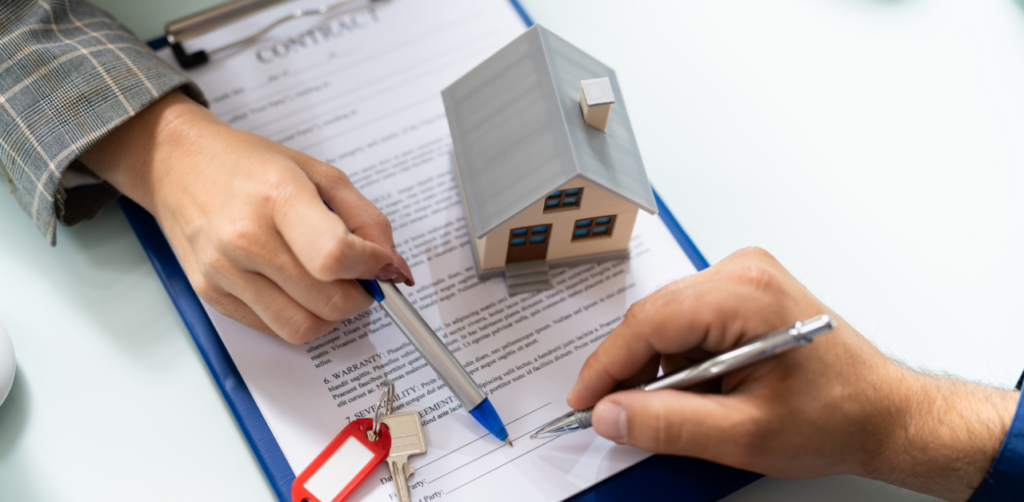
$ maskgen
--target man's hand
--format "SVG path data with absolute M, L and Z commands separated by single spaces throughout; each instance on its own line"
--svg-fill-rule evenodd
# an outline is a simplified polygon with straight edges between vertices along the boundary
M 250 327 L 300 344 L 324 334 L 341 320 L 367 308 L 373 301 L 351 278 L 373 278 L 412 281 L 410 270 L 395 250 L 390 224 L 385 216 L 353 187 L 346 175 L 332 166 L 258 136 L 231 128 L 206 109 L 175 91 L 125 123 L 79 157 L 83 163 L 152 213 L 161 224 L 198 295 L 218 311 Z
M 1001 444 L 1015 410 L 1018 394 L 916 373 L 893 362 L 821 302 L 764 250 L 748 249 L 737 252 L 707 270 L 673 283 L 631 307 L 622 323 L 587 360 L 567 401 L 575 410 L 594 406 L 593 427 L 603 437 L 656 452 L 693 456 L 778 477 L 803 478 L 840 474 L 865 476 L 951 500 L 966 500 L 984 477 Z M 672 390 L 608 392 L 654 379 L 659 365 L 668 373 L 726 351 L 745 341 L 818 314 L 829 314 L 837 322 L 833 331 L 816 339 L 811 345 L 726 376 L 720 382 L 691 391 Z

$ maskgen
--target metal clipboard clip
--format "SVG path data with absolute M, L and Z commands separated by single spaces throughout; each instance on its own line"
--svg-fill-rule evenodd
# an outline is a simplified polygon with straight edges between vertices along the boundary
M 167 24 L 165 32 L 167 41 L 177 61 L 184 70 L 204 65 L 215 54 L 256 41 L 279 25 L 298 18 L 337 12 L 346 7 L 358 7 L 381 1 L 379 0 L 342 0 L 332 4 L 327 4 L 311 9 L 296 9 L 288 15 L 273 21 L 263 28 L 247 36 L 223 46 L 206 50 L 202 49 L 188 54 L 182 43 L 266 9 L 291 0 L 237 0 Z

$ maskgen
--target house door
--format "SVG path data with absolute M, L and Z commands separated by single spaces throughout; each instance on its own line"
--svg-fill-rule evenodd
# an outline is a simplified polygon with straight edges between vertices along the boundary
M 511 229 L 506 263 L 510 263 L 546 259 L 547 250 L 550 239 L 552 224 L 547 224 Z

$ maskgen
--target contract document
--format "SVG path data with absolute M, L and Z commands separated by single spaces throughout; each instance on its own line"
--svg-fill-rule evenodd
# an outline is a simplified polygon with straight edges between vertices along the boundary
M 234 127 L 256 133 L 339 167 L 391 220 L 398 249 L 411 266 L 417 285 L 400 287 L 485 392 L 507 425 L 514 448 L 491 436 L 468 414 L 378 305 L 346 321 L 314 341 L 298 347 L 251 330 L 205 307 L 292 469 L 299 474 L 350 420 L 372 416 L 380 382 L 387 378 L 397 386 L 397 411 L 418 411 L 429 452 L 409 459 L 416 472 L 410 479 L 413 501 L 555 501 L 564 499 L 646 458 L 649 453 L 605 441 L 590 430 L 543 441 L 527 438 L 536 428 L 568 410 L 565 398 L 586 358 L 621 321 L 629 305 L 664 285 L 697 271 L 659 218 L 641 212 L 630 244 L 631 259 L 552 270 L 553 289 L 507 297 L 503 277 L 480 282 L 477 278 L 453 166 L 450 137 L 440 91 L 526 29 L 521 18 L 507 0 L 390 0 L 333 15 L 282 24 L 261 41 L 185 73 L 205 91 L 212 111 Z M 318 0 L 288 3 L 196 39 L 194 47 L 214 47 L 228 44 L 295 9 L 319 6 Z M 384 463 L 354 493 L 351 500 L 394 501 L 397 496 Z

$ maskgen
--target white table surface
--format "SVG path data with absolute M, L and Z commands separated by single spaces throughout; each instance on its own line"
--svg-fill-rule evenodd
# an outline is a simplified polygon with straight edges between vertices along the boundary
M 743 245 L 768 248 L 818 295 L 888 353 L 911 365 L 1008 388 L 1024 368 L 1024 341 L 1015 318 L 1024 301 L 1022 257 L 1024 250 L 1024 83 L 1024 4 L 1012 0 L 738 0 L 728 1 L 523 0 L 533 18 L 617 69 L 649 173 L 680 222 L 712 264 Z M 274 500 L 270 489 L 173 306 L 117 206 L 88 223 L 58 232 L 58 246 L 51 250 L 10 196 L 0 199 L 0 320 L 12 335 L 19 369 L 12 395 L 0 408 L 0 500 Z M 930 499 L 879 483 L 846 476 L 806 481 L 760 480 L 727 501 L 905 501 Z M 162 22 L 213 2 L 205 0 L 172 1 L 97 0 L 145 39 L 158 35 Z

